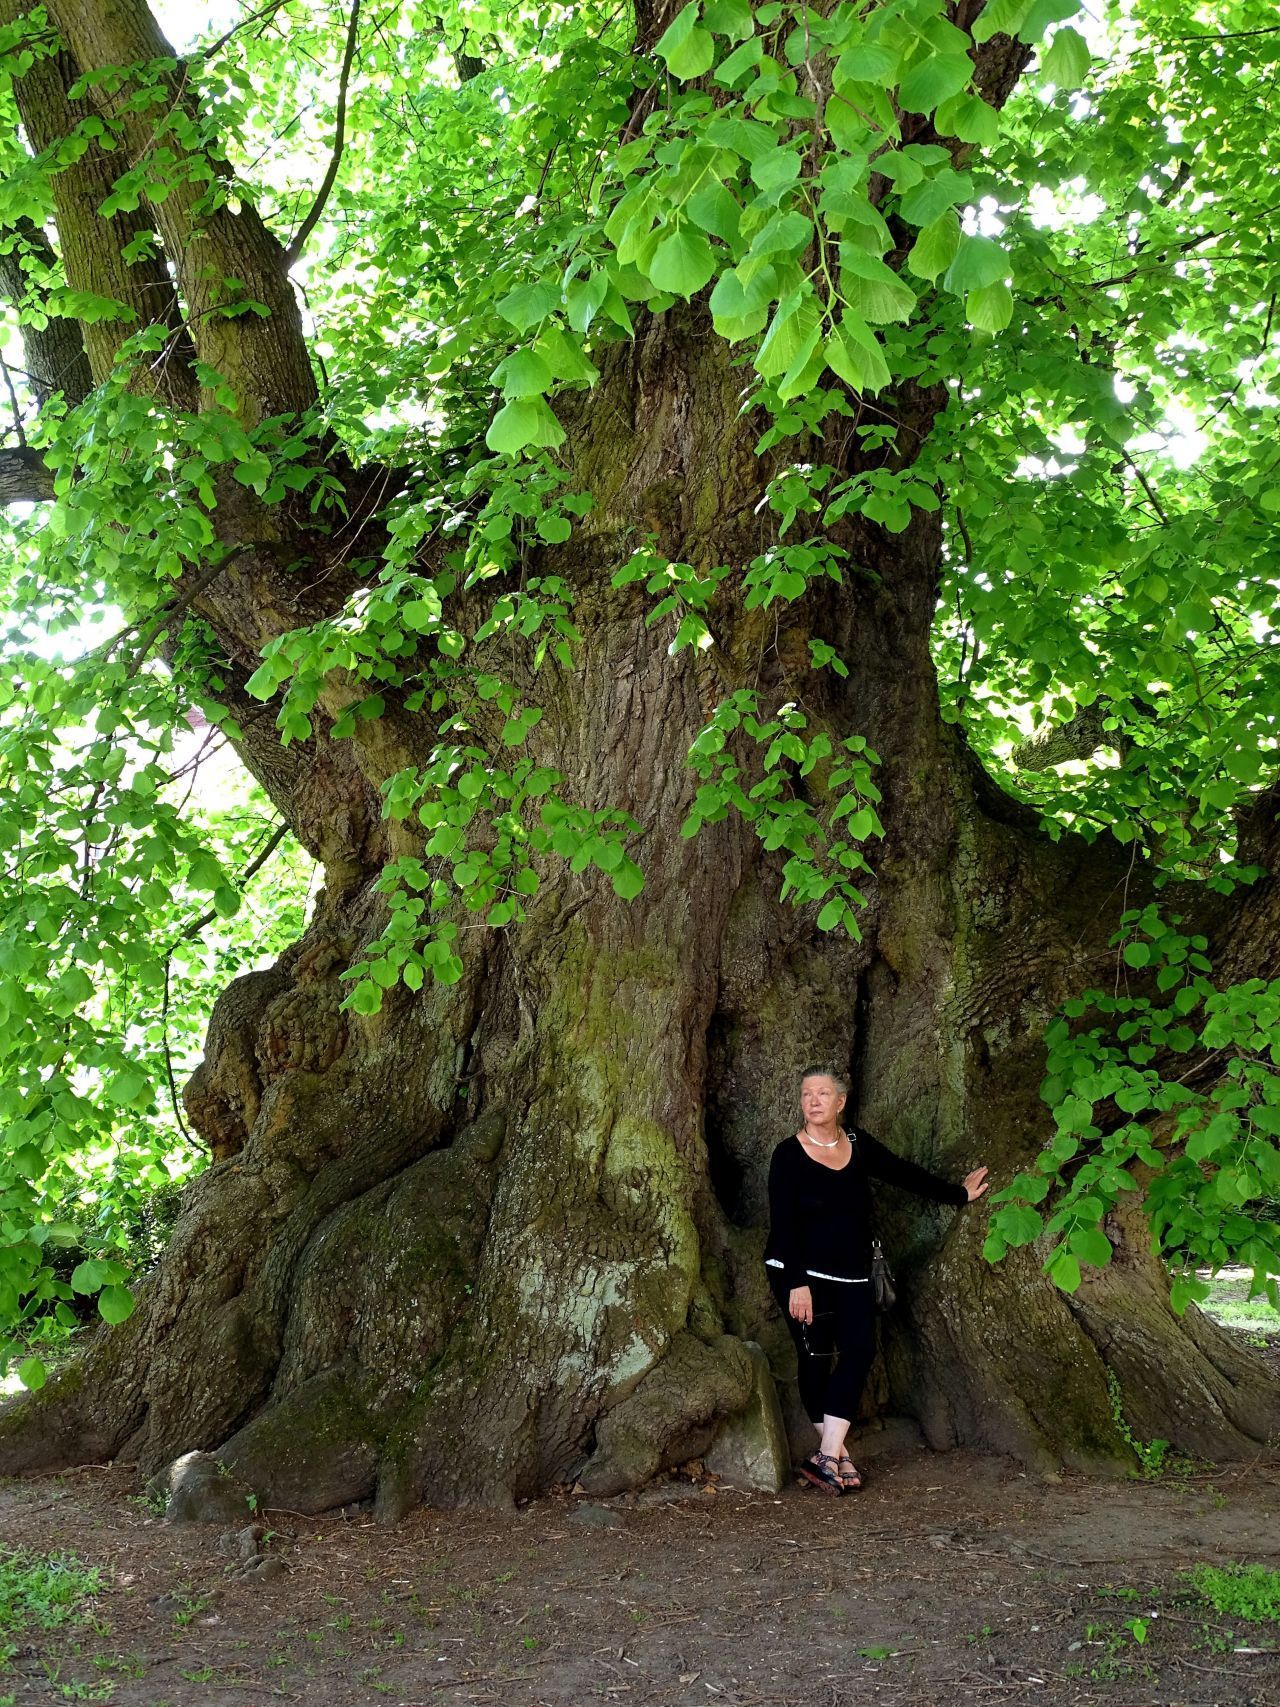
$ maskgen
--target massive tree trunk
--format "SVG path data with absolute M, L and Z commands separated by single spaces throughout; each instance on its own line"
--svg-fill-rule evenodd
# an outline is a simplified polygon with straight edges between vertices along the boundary
M 788 1352 L 761 1267 L 768 1153 L 794 1125 L 799 1069 L 819 1058 L 851 1072 L 850 1114 L 903 1153 L 954 1177 L 985 1161 L 1002 1184 L 1041 1147 L 1042 1029 L 1062 1000 L 1104 977 L 1127 878 L 1130 905 L 1146 881 L 1127 850 L 1047 838 L 982 776 L 956 729 L 942 723 L 929 644 L 942 553 L 939 519 L 923 512 L 896 538 L 864 524 L 846 542 L 867 572 L 785 611 L 724 614 L 713 649 L 675 654 L 639 589 L 610 587 L 636 532 L 652 532 L 670 558 L 701 565 L 747 562 L 761 548 L 760 500 L 772 468 L 752 451 L 759 424 L 739 416 L 740 377 L 697 307 L 648 321 L 567 423 L 574 482 L 597 501 L 572 541 L 529 565 L 569 581 L 582 640 L 572 670 L 538 680 L 545 713 L 528 746 L 581 806 L 623 808 L 643 824 L 644 894 L 621 901 L 604 875 L 548 861 L 524 925 L 466 931 L 463 978 L 454 986 L 392 991 L 376 1017 L 340 1011 L 341 975 L 384 924 L 377 875 L 408 832 L 378 821 L 378 785 L 428 752 L 436 733 L 424 715 L 395 708 L 341 744 L 321 735 L 285 753 L 258 729 L 243 751 L 327 876 L 305 937 L 271 969 L 240 979 L 219 999 L 187 1108 L 218 1160 L 192 1184 L 172 1242 L 131 1319 L 0 1419 L 0 1471 L 123 1455 L 151 1470 L 196 1447 L 214 1451 L 272 1504 L 309 1512 L 371 1494 L 390 1518 L 417 1502 L 507 1501 L 576 1475 L 595 1491 L 620 1490 L 701 1449 L 748 1398 L 753 1369 L 743 1341 L 763 1341 L 784 1384 Z M 1280 1424 L 1280 1401 L 1248 1359 L 1195 1310 L 1176 1320 L 1139 1222 L 1115 1228 L 1117 1260 L 1070 1299 L 1045 1280 L 1033 1249 L 992 1268 L 982 1260 L 983 1212 L 924 1207 L 886 1191 L 878 1212 L 902 1281 L 902 1305 L 885 1330 L 886 1402 L 919 1418 L 929 1443 L 1007 1450 L 1031 1464 L 1115 1468 L 1130 1462 L 1107 1387 L 1113 1370 L 1133 1429 L 1213 1457 L 1250 1451 Z M 810 910 L 780 905 L 778 863 L 737 819 L 680 837 L 696 783 L 683 755 L 725 692 L 749 684 L 781 704 L 798 686 L 816 723 L 876 748 L 884 828 L 859 944 L 822 935 Z M 216 516 L 236 565 L 194 597 L 240 669 L 250 670 L 264 641 L 300 620 L 281 557 L 325 557 L 326 542 L 239 492 Z M 94 41 L 92 7 L 51 8 L 74 52 L 127 64 L 134 44 Z M 282 364 L 253 392 L 255 410 L 308 402 L 295 362 Z M 828 638 L 850 664 L 847 682 L 808 671 L 808 637 Z M 925 432 L 941 398 L 904 388 L 896 411 Z M 167 204 L 165 244 L 180 253 L 182 206 Z M 334 679 L 320 711 L 336 717 L 353 691 Z M 336 571 L 316 599 L 350 590 Z

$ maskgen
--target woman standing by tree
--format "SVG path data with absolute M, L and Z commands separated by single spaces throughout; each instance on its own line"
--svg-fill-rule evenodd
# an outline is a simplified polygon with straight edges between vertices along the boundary
M 817 1450 L 797 1468 L 804 1479 L 836 1495 L 862 1487 L 861 1476 L 843 1448 L 876 1350 L 868 1180 L 873 1175 L 923 1196 L 961 1206 L 985 1194 L 987 1167 L 973 1169 L 958 1186 L 887 1150 L 869 1133 L 839 1126 L 849 1085 L 837 1075 L 817 1068 L 806 1070 L 801 1081 L 802 1128 L 775 1148 L 769 1172 L 770 1232 L 765 1254 L 771 1287 L 796 1345 L 801 1400 L 820 1437 Z

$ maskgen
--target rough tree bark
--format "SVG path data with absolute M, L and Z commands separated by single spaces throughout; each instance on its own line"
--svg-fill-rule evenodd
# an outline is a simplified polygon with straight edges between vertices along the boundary
M 392 992 L 377 1017 L 341 1013 L 339 975 L 382 926 L 374 880 L 405 831 L 379 822 L 377 785 L 430 750 L 432 729 L 396 706 L 350 741 L 279 749 L 258 722 L 243 751 L 327 879 L 304 937 L 272 968 L 238 980 L 217 1002 L 187 1110 L 217 1159 L 192 1185 L 170 1246 L 128 1323 L 102 1333 L 74 1365 L 0 1415 L 0 1471 L 125 1456 L 152 1471 L 189 1449 L 213 1449 L 271 1504 L 310 1512 L 373 1493 L 387 1518 L 418 1502 L 506 1502 L 575 1475 L 595 1491 L 620 1490 L 701 1449 L 749 1396 L 748 1339 L 764 1342 L 784 1380 L 788 1353 L 760 1266 L 767 1155 L 793 1124 L 797 1070 L 816 1057 L 851 1071 L 851 1114 L 900 1150 L 954 1177 L 985 1161 L 1001 1183 L 1040 1147 L 1043 1027 L 1062 1000 L 1105 977 L 1116 917 L 1149 883 L 1128 852 L 1046 837 L 987 780 L 940 713 L 929 643 L 942 550 L 938 518 L 920 513 L 898 538 L 865 524 L 845 541 L 868 573 L 788 611 L 723 619 L 714 650 L 671 657 L 638 592 L 609 586 L 637 531 L 692 564 L 747 561 L 761 548 L 760 499 L 771 471 L 738 407 L 740 380 L 697 306 L 647 322 L 567 419 L 574 481 L 598 501 L 572 542 L 531 563 L 571 582 L 583 647 L 549 690 L 529 747 L 586 807 L 622 806 L 645 825 L 643 897 L 625 904 L 602 879 L 549 867 L 523 927 L 472 933 L 456 987 Z M 886 1193 L 879 1210 L 903 1283 L 902 1307 L 885 1329 L 885 1391 L 892 1408 L 918 1416 L 929 1443 L 1005 1450 L 1038 1467 L 1122 1468 L 1131 1460 L 1112 1414 L 1106 1374 L 1116 1372 L 1134 1429 L 1213 1457 L 1251 1452 L 1280 1425 L 1280 1400 L 1251 1361 L 1194 1309 L 1177 1321 L 1139 1224 L 1116 1226 L 1117 1260 L 1070 1299 L 1045 1282 L 1034 1250 L 984 1264 L 982 1213 L 923 1207 Z M 851 665 L 848 681 L 804 679 L 807 706 L 835 734 L 862 733 L 879 753 L 885 829 L 860 944 L 836 943 L 778 900 L 778 869 L 740 823 L 677 834 L 694 789 L 682 756 L 725 691 L 745 683 L 790 698 L 814 633 L 833 641 Z M 250 414 L 307 407 L 312 384 L 279 244 L 245 213 L 193 244 L 181 196 L 155 211 L 184 302 L 209 289 L 208 245 L 275 308 L 268 322 L 189 315 L 194 354 L 243 381 Z M 214 515 L 235 563 L 194 599 L 240 670 L 251 670 L 265 640 L 335 606 L 353 585 L 336 549 L 309 522 L 234 489 Z M 125 64 L 166 51 L 138 0 L 102 7 L 50 0 L 71 64 Z M 1255 885 L 1245 914 L 1204 915 L 1220 946 L 1262 972 L 1280 944 L 1274 885 Z M 68 275 L 96 266 L 80 231 L 98 192 L 63 173 L 58 227 Z M 67 121 L 60 88 L 20 88 L 27 134 Z M 988 88 L 1007 95 L 1021 52 L 1001 37 L 980 52 Z M 942 398 L 904 387 L 894 405 L 916 434 L 926 432 Z M 281 563 L 291 556 L 322 565 L 301 596 Z M 320 709 L 336 717 L 353 690 L 333 679 Z M 172 385 L 192 387 L 179 351 Z

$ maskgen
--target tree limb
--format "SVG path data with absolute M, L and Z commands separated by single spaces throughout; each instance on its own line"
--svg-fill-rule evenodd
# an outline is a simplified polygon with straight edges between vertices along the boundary
M 241 20 L 205 47 L 199 50 L 198 57 L 202 59 L 209 59 L 218 52 L 240 33 L 258 22 L 269 21 L 287 2 L 287 0 L 268 0 L 268 4 Z
M 297 300 L 288 276 L 281 245 L 264 224 L 245 188 L 236 184 L 223 152 L 208 132 L 185 64 L 165 70 L 166 62 L 178 59 L 143 0 L 116 0 L 108 7 L 91 0 L 49 0 L 49 13 L 84 73 L 114 71 L 120 79 L 95 81 L 90 94 L 101 117 L 126 144 L 133 163 L 158 153 L 164 160 L 164 194 L 153 202 L 154 218 L 175 273 L 197 357 L 236 391 L 242 424 L 251 427 L 268 415 L 303 413 L 315 403 L 317 393 Z M 159 120 L 153 96 L 159 89 L 167 103 Z M 212 406 L 212 386 L 200 389 L 200 403 Z M 135 98 L 150 93 L 150 105 Z
M 52 499 L 54 495 L 54 475 L 46 466 L 41 453 L 26 446 L 14 448 L 0 448 L 0 507 L 16 503 L 36 503 Z
M 126 262 L 125 251 L 146 248 L 138 242 L 153 230 L 144 212 L 122 212 L 105 219 L 97 212 L 113 189 L 121 163 L 94 140 L 77 161 L 49 172 L 62 260 L 69 287 L 117 302 L 119 312 L 83 323 L 83 342 L 93 383 L 101 383 L 109 377 L 122 344 L 139 329 L 158 321 L 178 330 L 182 321 L 172 280 L 160 254 L 147 253 Z M 13 79 L 13 90 L 26 136 L 38 156 L 50 153 L 97 112 L 86 100 L 71 100 L 67 92 L 80 78 L 82 65 L 65 50 L 37 57 L 23 74 Z M 189 405 L 193 400 L 191 377 L 185 361 L 167 363 L 158 374 L 139 373 L 136 383 L 162 391 L 167 398 Z M 19 24 L 32 10 L 34 0 L 0 0 L 0 24 Z
M 60 391 L 73 406 L 85 400 L 93 386 L 93 376 L 78 322 L 50 312 L 44 327 L 22 322 L 20 328 L 25 354 L 24 377 L 32 390 L 38 408 L 43 408 L 52 396 Z M 59 268 L 58 258 L 44 233 L 30 219 L 23 219 L 5 239 L 6 246 L 0 253 L 0 295 L 16 308 L 31 297 L 45 306 L 43 290 L 32 274 L 40 269 L 55 277 Z
M 346 109 L 350 73 L 358 38 L 361 0 L 352 0 L 344 55 L 340 75 L 336 112 L 335 141 L 329 164 L 312 206 L 284 252 L 285 266 L 291 266 L 298 258 L 321 216 L 337 177 L 345 142 Z

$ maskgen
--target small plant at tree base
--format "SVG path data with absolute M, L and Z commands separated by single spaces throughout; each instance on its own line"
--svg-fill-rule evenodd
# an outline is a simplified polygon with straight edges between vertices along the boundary
M 1118 1380 L 1113 1371 L 1107 1370 L 1107 1384 L 1112 1418 L 1118 1433 L 1139 1461 L 1142 1477 L 1154 1479 L 1164 1472 L 1170 1448 L 1169 1441 L 1157 1438 L 1145 1443 L 1135 1436 L 1124 1415 L 1122 1394 Z

